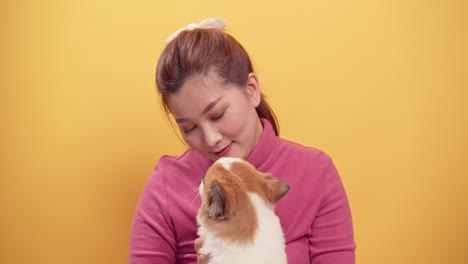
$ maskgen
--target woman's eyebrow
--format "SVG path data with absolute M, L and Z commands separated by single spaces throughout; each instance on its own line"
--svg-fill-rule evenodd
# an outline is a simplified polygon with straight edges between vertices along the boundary
M 220 96 L 206 106 L 203 110 L 201 114 L 201 115 L 205 114 L 213 108 L 223 97 L 224 96 Z M 178 123 L 189 122 L 189 120 L 184 118 L 177 118 L 174 120 Z
M 224 96 L 220 96 L 206 106 L 203 110 L 201 114 L 202 115 L 206 113 L 212 109 L 223 97 Z

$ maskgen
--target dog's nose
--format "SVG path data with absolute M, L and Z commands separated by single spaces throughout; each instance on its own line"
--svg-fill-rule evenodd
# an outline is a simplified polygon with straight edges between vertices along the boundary
M 204 178 L 202 178 L 199 183 L 199 184 L 204 183 Z

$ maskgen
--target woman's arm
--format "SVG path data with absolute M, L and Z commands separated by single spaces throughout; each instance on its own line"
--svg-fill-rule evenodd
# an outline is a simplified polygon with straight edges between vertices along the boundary
M 311 227 L 310 248 L 310 264 L 323 263 L 325 264 L 330 263 L 351 264 L 355 264 L 355 246 L 351 214 L 349 205 L 344 188 L 338 173 L 331 159 L 327 156 L 324 174 L 324 194 L 316 217 Z
M 130 239 L 130 249 L 129 264 L 151 264 L 155 263 L 162 264 L 172 264 L 176 263 L 176 244 L 174 228 L 167 208 L 167 197 L 163 179 L 157 165 L 155 171 L 146 184 L 142 194 L 134 216 Z

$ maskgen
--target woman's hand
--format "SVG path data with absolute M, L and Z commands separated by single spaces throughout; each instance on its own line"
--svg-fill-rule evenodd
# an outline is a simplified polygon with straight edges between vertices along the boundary
M 197 264 L 207 264 L 209 259 L 210 258 L 206 255 L 201 255 L 199 252 L 200 249 L 203 245 L 203 239 L 201 238 L 197 238 L 194 243 L 194 245 L 197 255 Z

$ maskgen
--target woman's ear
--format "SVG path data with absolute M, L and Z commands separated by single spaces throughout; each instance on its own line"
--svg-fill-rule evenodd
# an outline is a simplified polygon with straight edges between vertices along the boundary
M 260 104 L 261 100 L 261 96 L 260 85 L 257 77 L 255 73 L 249 73 L 246 88 L 247 95 L 250 101 L 253 105 L 255 107 L 256 107 Z

